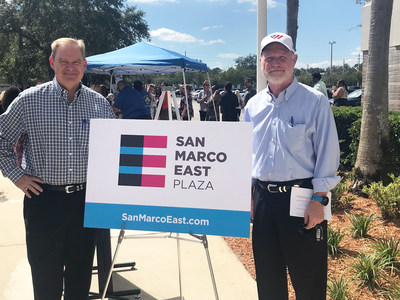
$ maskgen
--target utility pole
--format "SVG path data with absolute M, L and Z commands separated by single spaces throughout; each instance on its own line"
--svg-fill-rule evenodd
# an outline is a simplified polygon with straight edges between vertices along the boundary
M 260 57 L 260 50 L 261 52 L 260 45 L 261 41 L 267 34 L 267 0 L 258 0 L 257 13 L 257 92 L 261 91 L 262 90 L 266 87 L 266 80 L 263 75 L 261 70 Z
M 330 65 L 330 80 L 332 83 L 332 70 L 333 54 L 333 44 L 337 43 L 334 41 L 330 41 L 329 43 L 331 46 L 331 50 Z

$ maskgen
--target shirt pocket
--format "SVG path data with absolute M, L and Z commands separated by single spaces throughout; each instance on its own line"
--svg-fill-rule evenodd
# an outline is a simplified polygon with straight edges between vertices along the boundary
M 303 150 L 305 146 L 305 141 L 306 125 L 304 124 L 295 124 L 287 123 L 286 126 L 285 135 L 285 139 L 287 146 L 288 151 L 290 152 L 294 152 L 299 150 Z

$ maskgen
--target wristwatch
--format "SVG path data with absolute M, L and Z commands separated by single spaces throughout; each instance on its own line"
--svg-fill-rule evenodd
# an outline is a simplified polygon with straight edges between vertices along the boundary
M 312 197 L 312 201 L 313 200 L 320 202 L 323 206 L 327 206 L 329 202 L 329 198 L 326 196 L 320 197 L 322 196 L 318 196 L 314 194 Z

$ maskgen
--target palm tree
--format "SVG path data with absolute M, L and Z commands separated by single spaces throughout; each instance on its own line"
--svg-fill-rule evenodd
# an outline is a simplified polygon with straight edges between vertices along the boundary
M 372 0 L 371 5 L 371 12 L 368 56 L 367 67 L 362 105 L 363 106 L 361 127 L 360 140 L 355 168 L 355 180 L 352 191 L 357 192 L 364 185 L 373 181 L 386 180 L 392 164 L 392 160 L 391 145 L 389 136 L 388 113 L 388 65 L 389 47 L 390 27 L 393 4 L 393 0 Z
M 298 18 L 299 0 L 287 0 L 287 21 L 286 30 L 288 35 L 292 37 L 294 48 L 296 49 L 297 32 L 298 28 Z

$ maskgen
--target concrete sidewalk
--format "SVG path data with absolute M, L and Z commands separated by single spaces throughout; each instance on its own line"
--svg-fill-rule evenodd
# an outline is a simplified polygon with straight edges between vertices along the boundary
M 143 238 L 143 232 L 135 231 L 127 231 L 120 247 L 116 263 L 136 262 L 135 270 L 113 273 L 113 283 L 115 291 L 137 288 L 141 289 L 141 300 L 180 299 L 177 247 L 177 240 L 165 237 L 169 234 L 161 234 L 153 235 L 149 238 Z M 25 235 L 22 212 L 23 206 L 23 193 L 16 188 L 9 180 L 0 176 L 0 190 L 8 201 L 0 203 L 0 269 L 0 300 L 28 300 L 33 298 L 30 270 L 26 256 Z M 256 284 L 244 267 L 224 241 L 222 237 L 208 236 L 209 248 L 219 299 L 224 300 L 248 300 L 257 299 Z M 184 300 L 211 300 L 215 298 L 205 250 L 202 243 L 180 240 L 182 292 Z M 113 255 L 116 247 L 119 231 L 111 230 L 111 246 Z M 91 292 L 98 292 L 97 283 L 98 277 L 93 275 Z M 188 235 L 179 234 L 181 238 L 194 239 Z M 134 295 L 126 298 L 135 299 Z

